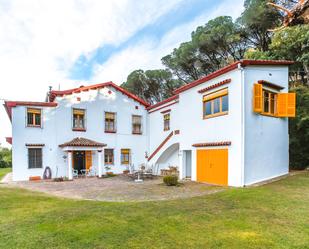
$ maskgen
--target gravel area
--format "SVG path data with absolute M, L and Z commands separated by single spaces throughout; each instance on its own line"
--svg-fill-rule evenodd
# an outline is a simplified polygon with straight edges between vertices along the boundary
M 183 198 L 187 198 L 209 194 L 224 190 L 224 187 L 213 186 L 201 183 L 186 181 L 182 182 L 178 187 L 170 187 L 163 185 L 161 177 L 147 180 L 141 183 L 136 183 L 123 174 L 115 177 L 105 178 L 98 178 L 94 177 L 90 178 L 83 178 L 75 179 L 72 181 L 57 182 L 51 181 L 45 181 L 9 182 L 5 184 L 1 184 L 1 186 L 12 187 L 18 187 L 41 192 L 60 197 L 79 199 L 122 202 L 125 201 L 145 201 L 168 200 Z

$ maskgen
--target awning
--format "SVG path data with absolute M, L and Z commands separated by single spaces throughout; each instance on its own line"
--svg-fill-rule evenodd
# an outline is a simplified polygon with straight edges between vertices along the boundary
M 64 147 L 105 147 L 106 145 L 106 144 L 98 142 L 88 139 L 80 137 L 77 137 L 70 141 L 59 145 L 59 147 L 63 148 Z

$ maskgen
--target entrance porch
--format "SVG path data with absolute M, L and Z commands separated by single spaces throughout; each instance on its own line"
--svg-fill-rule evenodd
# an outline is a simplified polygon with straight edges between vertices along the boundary
M 78 174 L 83 174 L 91 170 L 93 172 L 99 177 L 102 177 L 103 172 L 102 167 L 102 153 L 103 149 L 107 144 L 100 143 L 89 139 L 77 137 L 70 141 L 63 144 L 59 145 L 60 148 L 67 153 L 67 161 L 68 179 L 71 180 L 73 179 L 73 173 Z

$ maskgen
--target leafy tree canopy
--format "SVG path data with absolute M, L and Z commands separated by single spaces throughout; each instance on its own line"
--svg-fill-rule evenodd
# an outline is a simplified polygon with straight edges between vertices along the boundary
M 144 71 L 140 69 L 134 71 L 127 76 L 127 81 L 120 86 L 134 93 L 138 96 L 144 99 L 152 104 L 163 100 L 171 96 L 174 89 L 179 87 L 183 84 L 178 80 L 173 78 L 173 76 L 171 72 L 167 70 L 162 69 L 156 70 L 148 70 Z

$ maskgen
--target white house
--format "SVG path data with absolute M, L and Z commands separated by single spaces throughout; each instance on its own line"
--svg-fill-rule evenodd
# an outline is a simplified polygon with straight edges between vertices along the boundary
M 42 178 L 45 168 L 50 167 L 53 177 L 65 176 L 72 179 L 72 168 L 79 171 L 90 167 L 94 168 L 99 176 L 105 173 L 107 165 L 113 173 L 121 173 L 132 165 L 136 168 L 142 164 L 157 165 L 161 168 L 177 165 L 179 172 L 179 177 L 214 184 L 234 186 L 244 186 L 287 174 L 289 162 L 288 153 L 289 144 L 288 131 L 288 117 L 295 117 L 295 93 L 288 93 L 288 66 L 294 62 L 286 61 L 243 60 L 234 63 L 198 80 L 177 89 L 174 96 L 152 106 L 111 82 L 77 88 L 64 91 L 51 91 L 46 102 L 5 101 L 5 107 L 12 122 L 13 175 L 14 181 Z

